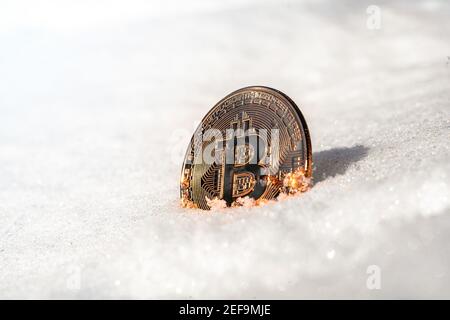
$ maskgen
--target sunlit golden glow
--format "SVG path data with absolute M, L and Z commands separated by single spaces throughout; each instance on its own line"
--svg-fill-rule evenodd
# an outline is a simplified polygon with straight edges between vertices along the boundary
M 304 168 L 299 168 L 293 172 L 289 173 L 284 176 L 282 192 L 289 194 L 295 194 L 305 192 L 310 189 L 311 182 L 310 178 L 306 177 Z

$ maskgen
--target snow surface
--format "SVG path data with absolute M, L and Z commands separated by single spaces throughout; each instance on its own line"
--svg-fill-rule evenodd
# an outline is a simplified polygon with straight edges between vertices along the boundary
M 419 298 L 450 298 L 450 2 L 444 1 L 209 1 L 113 1 L 2 1 L 0 5 L 0 298 Z M 196 124 L 216 102 L 230 92 L 243 86 L 260 84 L 280 89 L 300 105 L 312 133 L 315 186 L 302 196 L 260 208 L 241 208 L 212 213 L 180 209 L 178 187 L 183 154 Z M 373 30 L 366 26 L 368 6 L 374 4 L 381 8 L 381 29 Z M 368 290 L 368 267 L 374 265 L 381 271 L 381 290 Z

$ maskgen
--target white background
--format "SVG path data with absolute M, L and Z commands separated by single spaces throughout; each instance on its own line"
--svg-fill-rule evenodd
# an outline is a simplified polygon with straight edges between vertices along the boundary
M 188 1 L 0 1 L 0 298 L 450 298 L 450 149 L 450 4 L 446 1 Z M 300 105 L 311 129 L 315 166 L 315 187 L 300 197 L 261 208 L 240 209 L 209 213 L 179 209 L 179 177 L 183 156 L 194 127 L 217 101 L 239 87 L 260 84 L 280 89 Z M 368 290 L 366 269 L 373 264 L 381 269 L 381 290 Z M 366 7 L 375 4 L 381 9 L 381 29 L 368 29 Z

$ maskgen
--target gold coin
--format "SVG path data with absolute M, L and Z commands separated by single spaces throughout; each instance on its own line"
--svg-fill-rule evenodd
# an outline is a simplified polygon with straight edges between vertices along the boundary
M 275 89 L 259 86 L 253 86 L 240 89 L 228 95 L 216 104 L 203 119 L 192 138 L 186 154 L 182 169 L 180 194 L 182 206 L 207 210 L 218 207 L 243 206 L 259 205 L 278 198 L 306 191 L 310 185 L 312 170 L 312 149 L 309 133 L 305 119 L 296 104 L 286 95 Z

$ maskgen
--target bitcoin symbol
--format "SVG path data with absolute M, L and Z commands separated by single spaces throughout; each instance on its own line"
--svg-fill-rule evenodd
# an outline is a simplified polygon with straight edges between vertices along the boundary
M 226 159 L 223 174 L 223 187 L 221 191 L 221 197 L 230 205 L 238 198 L 248 196 L 257 199 L 262 196 L 266 188 L 267 182 L 261 162 L 266 158 L 266 143 L 258 134 L 256 130 L 252 130 L 248 125 L 245 125 L 249 120 L 245 120 L 244 123 L 244 128 L 237 130 L 235 126 L 232 130 L 227 130 L 227 136 L 231 138 L 226 141 Z

